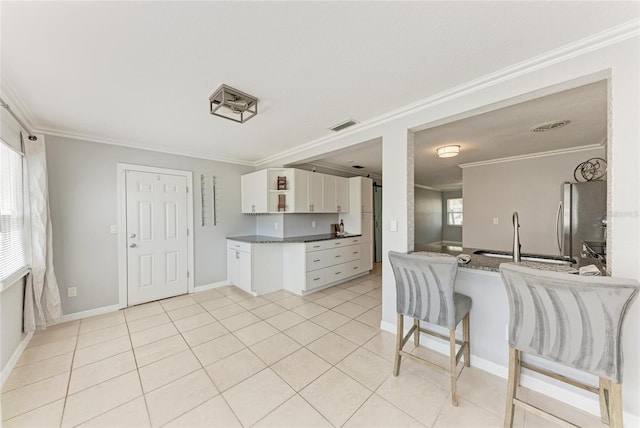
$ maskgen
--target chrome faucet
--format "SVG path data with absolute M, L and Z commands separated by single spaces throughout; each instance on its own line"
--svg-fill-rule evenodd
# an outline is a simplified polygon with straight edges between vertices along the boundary
M 512 217 L 513 225 L 514 229 L 513 246 L 513 262 L 521 262 L 521 247 L 519 239 L 519 220 L 517 211 L 514 211 Z

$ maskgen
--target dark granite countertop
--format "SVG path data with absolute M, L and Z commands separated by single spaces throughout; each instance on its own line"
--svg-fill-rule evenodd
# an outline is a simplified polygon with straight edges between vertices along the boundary
M 228 237 L 225 239 L 250 243 L 304 243 L 321 241 L 335 239 L 342 239 L 362 236 L 359 234 L 346 234 L 343 236 L 337 236 L 334 234 L 321 234 L 317 235 L 308 235 L 292 237 L 287 237 L 283 238 L 260 235 L 236 236 L 232 237 Z
M 459 265 L 459 267 L 494 272 L 499 272 L 499 265 L 502 263 L 508 263 L 512 261 L 507 258 L 492 257 L 473 253 L 479 249 L 458 246 L 446 245 L 417 245 L 415 252 L 417 253 L 422 251 L 443 253 L 456 256 L 460 254 L 467 254 L 472 258 L 468 263 Z M 576 261 L 578 262 L 571 265 L 561 265 L 523 261 L 522 264 L 529 267 L 553 271 L 564 272 L 569 272 L 570 268 L 574 272 L 582 266 L 595 265 L 600 271 L 602 275 L 606 275 L 605 268 L 600 260 L 589 258 L 581 258 Z

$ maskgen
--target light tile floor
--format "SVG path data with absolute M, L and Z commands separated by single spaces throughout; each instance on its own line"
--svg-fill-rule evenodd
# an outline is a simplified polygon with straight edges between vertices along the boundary
M 483 427 L 502 426 L 506 381 L 474 368 L 465 369 L 459 380 L 460 407 L 454 408 L 450 402 L 447 376 L 410 360 L 403 361 L 399 378 L 391 376 L 395 335 L 379 330 L 381 315 L 381 276 L 379 264 L 370 275 L 301 298 L 282 291 L 255 298 L 232 286 L 155 302 L 84 320 L 57 325 L 35 335 L 2 390 L 2 418 L 4 427 L 92 426 L 97 427 L 137 427 L 156 426 L 189 427 L 241 426 L 274 427 L 374 426 Z M 524 389 L 519 392 L 543 406 L 550 406 L 582 426 L 601 426 L 598 419 Z M 516 414 L 516 426 L 544 427 L 550 424 L 532 415 Z M 442 359 L 439 355 L 422 348 L 414 351 Z

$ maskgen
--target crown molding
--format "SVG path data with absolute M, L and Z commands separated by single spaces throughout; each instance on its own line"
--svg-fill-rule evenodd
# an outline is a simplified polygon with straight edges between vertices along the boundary
M 37 125 L 33 115 L 12 85 L 7 82 L 6 79 L 2 79 L 0 90 L 2 97 L 9 105 L 14 114 L 16 114 L 34 133 Z
M 414 187 L 428 190 L 442 192 L 442 190 L 432 187 L 424 185 L 416 184 L 414 184 Z
M 39 128 L 33 131 L 35 132 L 52 136 L 87 141 L 95 143 L 111 145 L 166 154 L 182 156 L 221 162 L 253 167 L 255 162 L 252 162 L 229 158 L 216 157 L 198 153 L 174 150 L 161 147 L 148 146 L 138 143 L 133 143 L 116 140 L 99 138 L 91 135 L 85 135 L 77 133 L 71 133 L 53 129 Z
M 561 47 L 473 80 L 437 94 L 371 119 L 366 120 L 335 135 L 329 135 L 264 158 L 255 162 L 256 167 L 283 159 L 306 151 L 391 121 L 396 120 L 458 98 L 487 88 L 529 73 L 620 42 L 640 35 L 640 19 L 635 19 L 628 22 Z
M 457 165 L 462 169 L 480 166 L 509 162 L 525 160 L 543 157 L 560 155 L 565 154 L 581 152 L 600 148 L 604 148 L 605 142 L 583 146 L 561 149 L 548 151 L 529 154 L 513 156 L 482 161 L 466 163 Z

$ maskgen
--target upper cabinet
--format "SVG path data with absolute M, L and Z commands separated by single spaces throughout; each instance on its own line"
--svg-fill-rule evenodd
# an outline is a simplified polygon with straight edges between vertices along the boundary
M 323 175 L 323 212 L 332 213 L 344 213 L 349 211 L 349 179 L 347 178 L 328 175 Z
M 270 168 L 242 176 L 242 213 L 268 213 L 343 213 L 349 211 L 349 179 L 309 171 L 290 168 Z
M 295 193 L 295 213 L 323 212 L 323 174 L 316 173 L 304 170 L 294 169 Z
M 242 202 L 242 213 L 264 213 L 268 212 L 268 190 L 267 186 L 268 178 L 268 170 L 262 170 L 241 176 Z

